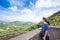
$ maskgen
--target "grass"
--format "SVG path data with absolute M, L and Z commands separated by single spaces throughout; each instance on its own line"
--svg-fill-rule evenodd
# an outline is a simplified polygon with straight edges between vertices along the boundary
M 17 33 L 15 34 L 21 33 L 25 33 L 30 31 L 33 30 L 33 27 L 7 27 L 5 28 L 0 28 L 0 36 L 8 35 L 10 34 L 14 34 Z

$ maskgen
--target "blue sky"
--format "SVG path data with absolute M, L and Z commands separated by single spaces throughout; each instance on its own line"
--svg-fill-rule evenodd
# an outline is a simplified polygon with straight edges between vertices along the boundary
M 31 22 L 38 23 L 42 18 L 43 17 L 48 17 L 54 13 L 60 10 L 60 0 L 0 0 L 0 20 L 3 21 L 27 21 L 25 22 L 29 21 Z

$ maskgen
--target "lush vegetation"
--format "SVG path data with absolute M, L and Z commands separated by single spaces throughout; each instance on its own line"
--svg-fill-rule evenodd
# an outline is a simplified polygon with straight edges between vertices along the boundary
M 60 11 L 59 11 L 55 13 L 49 17 L 48 18 L 49 21 L 51 26 L 60 26 Z
M 22 22 L 18 21 L 10 22 L 5 22 L 1 21 L 0 24 L 0 36 L 2 36 L 12 34 L 20 34 L 31 31 L 31 30 L 36 29 L 36 25 L 33 24 L 35 23 L 29 22 Z
M 60 11 L 57 12 L 47 18 L 50 23 L 50 26 L 60 26 Z M 42 22 L 41 22 L 37 24 L 42 24 Z

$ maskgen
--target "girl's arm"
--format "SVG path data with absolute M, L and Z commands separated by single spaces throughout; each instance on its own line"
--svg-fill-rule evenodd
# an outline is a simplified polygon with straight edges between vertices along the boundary
M 46 30 L 44 37 L 46 37 L 47 36 L 48 30 Z
M 48 30 L 46 30 L 44 35 L 43 40 L 46 40 L 46 35 L 47 37 Z
M 39 30 L 41 29 L 41 25 L 37 25 Z

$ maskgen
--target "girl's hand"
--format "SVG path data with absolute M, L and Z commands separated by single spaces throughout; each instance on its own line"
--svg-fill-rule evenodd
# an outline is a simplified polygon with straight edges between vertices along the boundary
M 38 28 L 40 30 L 43 28 Z
M 46 37 L 43 37 L 43 40 L 46 40 Z

